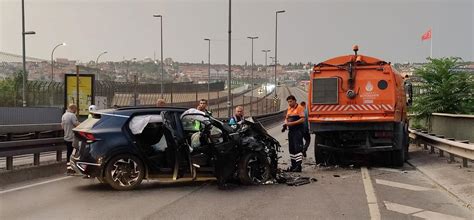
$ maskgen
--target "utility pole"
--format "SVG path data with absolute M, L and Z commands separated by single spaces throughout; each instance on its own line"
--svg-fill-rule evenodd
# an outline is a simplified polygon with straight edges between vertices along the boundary
M 251 61 L 251 89 L 250 106 L 250 115 L 252 115 L 253 106 L 252 103 L 253 96 L 254 84 L 254 76 L 253 71 L 254 67 L 253 56 L 253 43 L 254 39 L 258 39 L 258 37 L 254 36 L 256 37 L 248 37 L 246 38 L 251 39 L 252 44 Z
M 278 61 L 277 56 L 277 35 L 278 19 L 278 15 L 279 13 L 283 13 L 286 11 L 284 10 L 279 10 L 281 11 L 276 11 L 275 16 L 276 14 L 275 33 L 275 64 L 274 68 L 275 80 L 275 90 L 274 88 L 275 94 L 275 101 L 277 98 L 277 65 Z
M 231 108 L 232 107 L 231 104 L 231 0 L 229 0 L 229 16 L 228 35 L 228 98 L 227 102 L 228 110 L 228 117 L 231 117 L 232 113 Z

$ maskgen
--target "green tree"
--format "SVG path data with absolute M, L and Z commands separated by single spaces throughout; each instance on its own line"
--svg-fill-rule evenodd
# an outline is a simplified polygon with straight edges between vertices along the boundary
M 9 77 L 4 79 L 5 80 L 0 80 L 0 106 L 6 107 L 19 106 L 21 102 L 21 98 L 20 91 L 22 83 L 22 71 L 17 71 L 13 77 Z
M 472 114 L 474 111 L 474 75 L 463 71 L 460 67 L 461 58 L 454 57 L 449 57 L 447 58 L 441 58 L 437 59 L 433 58 L 428 58 L 428 63 L 419 68 L 415 69 L 414 74 L 422 79 L 422 82 L 420 88 L 420 94 L 414 97 L 414 104 L 412 109 L 418 119 L 429 119 L 432 113 L 436 112 L 441 113 L 466 114 Z

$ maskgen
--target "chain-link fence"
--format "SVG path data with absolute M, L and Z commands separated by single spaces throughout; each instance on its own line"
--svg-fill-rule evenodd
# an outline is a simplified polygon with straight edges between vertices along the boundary
M 227 82 L 215 80 L 210 81 L 208 93 L 208 85 L 204 79 L 204 83 L 182 82 L 184 77 L 178 77 L 177 73 L 169 69 L 165 71 L 164 84 L 160 82 L 160 76 L 153 66 L 147 69 L 145 64 L 140 67 L 132 63 L 126 62 L 115 65 L 114 69 L 107 68 L 101 69 L 82 66 L 75 66 L 72 61 L 56 62 L 54 66 L 54 72 L 48 73 L 52 64 L 42 60 L 27 60 L 28 79 L 26 82 L 24 91 L 26 106 L 31 107 L 57 107 L 61 108 L 65 106 L 65 96 L 64 73 L 75 74 L 78 70 L 80 74 L 95 74 L 94 91 L 95 104 L 100 108 L 106 108 L 128 106 L 154 106 L 159 98 L 163 98 L 168 105 L 184 107 L 196 107 L 199 99 L 208 99 L 210 109 L 214 110 L 218 116 L 223 116 L 227 114 L 227 98 L 228 92 L 225 86 Z M 21 65 L 17 57 L 8 55 L 0 57 L 0 107 L 23 107 L 23 87 Z M 237 79 L 232 81 L 231 106 L 242 105 L 249 114 L 267 113 L 278 110 L 274 100 L 264 97 L 252 97 L 252 103 L 253 108 L 250 112 L 250 94 L 246 95 L 249 90 L 248 85 L 242 90 L 244 79 Z M 206 80 L 208 73 L 200 73 Z M 239 87 L 241 89 L 233 89 Z

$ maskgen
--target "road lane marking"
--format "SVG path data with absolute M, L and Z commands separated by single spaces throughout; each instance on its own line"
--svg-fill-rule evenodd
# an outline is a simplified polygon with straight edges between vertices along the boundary
M 362 181 L 363 179 L 364 188 L 366 193 L 369 210 L 371 220 L 379 220 L 381 219 L 380 212 L 377 201 L 374 188 L 372 184 L 368 170 L 366 167 L 361 167 Z
M 384 201 L 385 206 L 388 210 L 408 215 L 410 215 L 421 218 L 426 219 L 432 219 L 453 220 L 464 220 L 464 218 L 453 216 L 436 212 L 424 210 L 419 208 L 408 206 L 390 202 L 388 201 Z
M 422 209 L 421 209 L 413 207 L 403 205 L 386 201 L 384 201 L 385 207 L 389 210 L 409 215 L 415 213 L 422 211 L 424 210 Z
M 415 191 L 427 191 L 432 190 L 432 189 L 424 187 L 413 185 L 396 182 L 384 180 L 378 179 L 376 179 L 376 183 L 379 184 L 393 187 L 405 189 Z
M 395 169 L 389 168 L 375 168 L 375 169 L 383 171 L 393 172 L 402 173 L 408 173 L 408 171 L 406 170 Z
M 424 212 L 417 213 L 413 215 L 413 216 L 426 219 L 434 219 L 451 220 L 464 220 L 464 218 L 462 218 L 454 216 L 444 214 L 430 211 L 422 211 Z
M 37 186 L 45 184 L 54 182 L 59 181 L 73 177 L 71 176 L 65 176 L 67 177 L 63 177 L 55 179 L 42 182 L 32 184 L 19 187 L 6 190 L 0 191 L 0 194 L 2 194 L 6 193 L 20 190 Z

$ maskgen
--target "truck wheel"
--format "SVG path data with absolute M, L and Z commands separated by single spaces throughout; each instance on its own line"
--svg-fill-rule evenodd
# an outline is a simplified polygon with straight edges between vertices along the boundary
M 125 155 L 119 155 L 115 157 L 110 160 L 106 167 L 105 174 L 106 181 L 115 189 L 120 190 L 130 190 L 134 188 L 140 184 L 144 177 L 145 171 L 144 166 L 140 159 L 135 156 L 131 155 L 123 154 Z
M 392 162 L 393 166 L 398 167 L 402 167 L 404 165 L 405 159 L 405 150 L 401 149 L 403 150 L 396 150 L 391 152 L 392 158 Z
M 316 134 L 315 135 L 314 152 L 314 156 L 316 164 L 321 164 L 325 162 L 325 159 L 323 151 L 322 151 L 321 147 L 318 146 L 318 143 L 322 143 L 322 137 Z
M 271 178 L 271 171 L 269 162 L 266 157 L 259 153 L 255 152 L 252 152 L 245 155 L 242 159 L 239 165 L 239 178 L 242 184 L 249 185 L 255 185 L 263 183 L 267 181 Z

